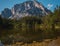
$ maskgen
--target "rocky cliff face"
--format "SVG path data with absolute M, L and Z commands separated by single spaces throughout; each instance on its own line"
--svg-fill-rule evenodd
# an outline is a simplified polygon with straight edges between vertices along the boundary
M 2 12 L 1 14 L 3 18 L 9 18 L 12 14 L 11 10 L 7 8 L 5 8 Z
M 26 16 L 41 16 L 48 15 L 50 12 L 50 10 L 49 10 L 42 5 L 42 4 L 37 1 L 28 1 L 18 4 L 14 5 L 14 6 L 11 10 L 7 9 L 6 8 L 3 12 L 2 10 L 2 16 L 8 18 L 15 19 L 13 18 L 18 18 Z

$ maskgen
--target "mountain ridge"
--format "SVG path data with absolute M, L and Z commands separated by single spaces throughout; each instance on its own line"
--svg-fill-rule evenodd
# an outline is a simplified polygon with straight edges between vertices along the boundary
M 12 19 L 16 18 L 17 19 L 21 17 L 24 17 L 24 16 L 32 16 L 33 15 L 33 16 L 44 16 L 44 15 L 47 15 L 51 13 L 52 12 L 42 5 L 42 4 L 37 1 L 27 1 L 22 3 L 23 3 L 17 4 L 12 7 L 12 9 L 7 9 L 7 12 L 4 9 L 1 14 L 2 14 L 2 16 L 4 16 L 5 18 L 11 18 Z M 8 13 L 9 10 L 10 10 L 10 13 L 12 13 L 10 15 L 8 14 L 8 16 L 6 17 L 7 14 L 6 13 Z M 4 12 L 4 13 L 3 12 Z M 4 15 L 5 14 L 5 15 Z

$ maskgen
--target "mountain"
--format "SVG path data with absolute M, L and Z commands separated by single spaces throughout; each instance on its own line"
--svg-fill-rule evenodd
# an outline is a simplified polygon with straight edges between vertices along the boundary
M 11 10 L 7 8 L 5 8 L 1 13 L 2 17 L 5 18 L 9 18 L 12 14 Z
M 51 11 L 49 10 L 40 3 L 39 2 L 34 0 L 35 1 L 28 1 L 18 4 L 14 5 L 14 8 L 13 6 L 11 10 L 7 9 L 5 9 L 2 13 L 2 14 L 4 17 L 14 19 L 14 18 L 19 19 L 20 17 L 29 16 L 42 16 L 47 15 L 51 13 Z

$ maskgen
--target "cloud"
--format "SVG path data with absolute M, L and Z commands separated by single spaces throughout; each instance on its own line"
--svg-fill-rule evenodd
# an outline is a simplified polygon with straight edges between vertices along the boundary
M 48 4 L 47 7 L 49 9 L 53 7 L 53 4 Z

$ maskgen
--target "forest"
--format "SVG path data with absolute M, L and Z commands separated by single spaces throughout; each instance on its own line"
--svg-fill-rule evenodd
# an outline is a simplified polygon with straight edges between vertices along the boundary
M 6 18 L 2 18 L 0 14 L 0 40 L 2 40 L 3 43 L 12 43 L 13 40 L 15 40 L 15 41 L 24 41 L 24 42 L 27 42 L 27 41 L 37 40 L 38 41 L 38 40 L 43 40 L 43 39 L 53 39 L 53 38 L 57 38 L 59 36 L 60 37 L 60 6 L 57 6 L 54 11 L 50 14 L 49 15 L 43 16 L 42 17 L 39 17 L 38 16 L 36 17 L 36 16 L 26 16 L 26 17 L 22 17 L 22 18 L 20 18 L 19 20 L 16 20 L 16 19 L 6 19 Z M 22 36 L 24 37 L 22 38 Z M 25 38 L 27 38 L 25 39 Z M 10 40 L 9 39 L 10 39 Z M 27 39 L 27 40 L 26 40 Z M 8 40 L 9 40 L 9 41 Z M 8 41 L 8 42 L 7 41 Z

